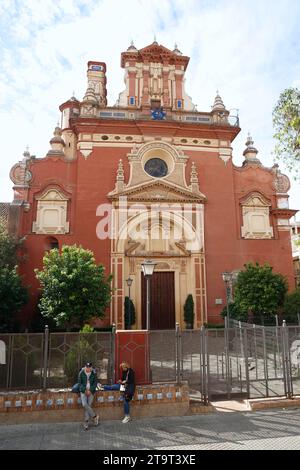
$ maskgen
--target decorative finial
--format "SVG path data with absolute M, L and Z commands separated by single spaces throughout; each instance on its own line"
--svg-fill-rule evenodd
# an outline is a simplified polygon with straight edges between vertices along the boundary
M 124 171 L 122 159 L 120 159 L 118 164 L 117 177 L 117 181 L 124 181 Z
M 218 89 L 217 92 L 214 103 L 212 107 L 212 110 L 215 111 L 224 110 L 226 109 L 222 99 L 219 94 L 219 93 Z
M 157 41 L 156 34 L 154 34 L 154 39 L 153 44 L 158 44 Z
M 181 51 L 178 49 L 178 46 L 176 42 L 174 48 L 173 53 L 174 53 L 178 55 L 182 55 Z
M 192 162 L 191 172 L 190 183 L 198 183 L 198 174 L 195 163 L 196 162 Z
M 47 153 L 47 155 L 58 156 L 62 156 L 64 155 L 64 151 L 65 143 L 62 137 L 62 131 L 58 123 L 53 132 L 54 137 L 51 138 L 50 143 L 51 147 L 50 149 Z
M 26 149 L 23 154 L 23 155 L 25 159 L 29 159 L 30 157 L 29 147 L 27 144 Z
M 249 131 L 248 133 L 247 140 L 245 146 L 246 144 L 246 148 L 243 153 L 245 160 L 243 164 L 248 163 L 261 164 L 260 160 L 257 157 L 258 150 L 254 147 L 254 142 L 250 133 Z
M 132 39 L 130 45 L 127 50 L 129 52 L 138 52 L 136 46 L 135 48 L 134 42 Z

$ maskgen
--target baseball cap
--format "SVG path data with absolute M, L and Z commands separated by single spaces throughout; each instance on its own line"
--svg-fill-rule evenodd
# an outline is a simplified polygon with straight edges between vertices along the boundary
M 88 368 L 92 367 L 92 363 L 90 362 L 86 362 L 85 367 L 90 367 Z

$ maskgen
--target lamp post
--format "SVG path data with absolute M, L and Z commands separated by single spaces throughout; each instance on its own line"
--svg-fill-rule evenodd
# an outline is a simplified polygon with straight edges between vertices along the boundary
M 126 279 L 126 282 L 129 289 L 129 295 L 128 312 L 128 329 L 131 329 L 131 305 L 130 288 L 132 284 L 133 280 L 129 275 L 129 278 Z
M 232 273 L 228 272 L 223 272 L 222 274 L 222 278 L 225 284 L 226 292 L 226 299 L 227 317 L 226 326 L 229 327 L 230 327 L 230 323 L 229 325 L 230 319 L 229 302 L 231 290 Z
M 227 395 L 228 399 L 230 399 L 231 395 L 230 372 L 230 345 L 229 336 L 230 320 L 229 303 L 230 291 L 231 287 L 232 273 L 228 272 L 222 272 L 222 278 L 225 284 L 226 292 L 226 299 L 227 317 L 225 323 L 224 339 L 225 341 L 225 355 L 226 373 Z
M 146 329 L 150 331 L 150 279 L 153 274 L 156 263 L 150 260 L 147 260 L 142 263 L 141 264 L 143 272 L 143 273 L 146 279 Z

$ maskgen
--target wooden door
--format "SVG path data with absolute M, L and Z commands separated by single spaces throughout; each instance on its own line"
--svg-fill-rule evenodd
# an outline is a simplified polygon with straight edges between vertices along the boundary
M 150 280 L 150 329 L 154 330 L 175 329 L 175 303 L 174 280 L 174 272 L 154 272 Z M 146 330 L 146 280 L 143 274 L 142 275 L 142 321 L 142 328 Z

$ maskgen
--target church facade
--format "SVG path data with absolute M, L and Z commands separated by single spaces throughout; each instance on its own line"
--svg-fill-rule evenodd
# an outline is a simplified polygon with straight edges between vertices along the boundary
M 136 329 L 144 329 L 146 325 L 146 285 L 142 272 L 142 263 L 148 259 L 156 263 L 151 282 L 151 329 L 173 329 L 177 322 L 185 328 L 183 312 L 187 295 L 192 294 L 195 306 L 194 328 L 200 328 L 203 323 L 221 323 L 220 312 L 226 304 L 226 293 L 222 276 L 223 272 L 237 273 L 248 262 L 270 263 L 274 269 L 287 277 L 290 287 L 294 288 L 294 280 L 289 221 L 296 211 L 289 209 L 288 200 L 289 180 L 276 166 L 265 168 L 258 158 L 251 136 L 247 138 L 243 166 L 233 165 L 231 144 L 240 131 L 238 120 L 232 118 L 218 93 L 210 112 L 199 112 L 185 91 L 184 80 L 189 59 L 176 48 L 172 51 L 155 42 L 138 51 L 133 44 L 121 56 L 121 66 L 125 72 L 125 87 L 115 106 L 107 106 L 106 63 L 90 61 L 87 66 L 87 90 L 81 102 L 73 97 L 60 106 L 61 124 L 55 128 L 48 152 L 44 158 L 34 158 L 26 151 L 23 159 L 12 168 L 10 176 L 14 184 L 14 199 L 10 209 L 14 232 L 23 237 L 28 260 L 22 266 L 25 282 L 31 286 L 32 300 L 23 313 L 23 322 L 29 321 L 39 292 L 33 269 L 42 267 L 42 259 L 46 250 L 66 244 L 76 244 L 92 250 L 97 262 L 105 264 L 106 272 L 113 275 L 113 292 L 111 306 L 102 327 L 114 323 L 120 329 L 124 328 L 124 297 L 128 295 L 127 278 L 133 279 L 130 294 L 136 310 Z

